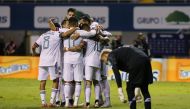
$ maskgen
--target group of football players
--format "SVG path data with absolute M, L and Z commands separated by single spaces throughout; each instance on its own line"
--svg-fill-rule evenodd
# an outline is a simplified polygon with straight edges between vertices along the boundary
M 78 19 L 76 17 L 76 10 L 72 8 L 69 8 L 66 16 L 60 25 L 54 18 L 50 18 L 48 22 L 49 24 L 50 30 L 40 36 L 37 40 L 32 47 L 33 55 L 37 55 L 36 48 L 40 47 L 41 49 L 39 65 L 39 72 L 38 79 L 40 82 L 40 95 L 41 99 L 42 107 L 54 107 L 58 106 L 69 107 L 80 107 L 79 100 L 81 94 L 82 84 L 84 80 L 85 102 L 83 107 L 89 108 L 92 88 L 91 88 L 93 83 L 95 94 L 95 100 L 94 107 L 98 108 L 99 107 L 111 107 L 110 96 L 110 88 L 109 84 L 107 80 L 107 68 L 105 64 L 101 61 L 99 57 L 101 52 L 108 44 L 109 38 L 112 34 L 109 32 L 104 30 L 104 28 L 88 16 L 83 16 Z M 47 105 L 46 98 L 46 92 L 45 88 L 47 79 L 49 75 L 51 80 L 53 81 L 52 88 L 51 96 L 49 105 Z M 122 101 L 126 101 L 123 94 L 121 91 L 120 98 Z M 103 93 L 104 97 L 101 97 Z

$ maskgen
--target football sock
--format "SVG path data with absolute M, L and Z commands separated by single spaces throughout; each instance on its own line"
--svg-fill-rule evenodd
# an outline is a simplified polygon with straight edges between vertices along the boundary
M 66 106 L 70 105 L 69 104 L 69 98 L 71 98 L 70 83 L 65 83 L 65 94 Z
M 60 100 L 59 97 L 60 99 L 60 90 L 58 88 L 56 95 L 56 102 Z
M 51 104 L 54 104 L 56 95 L 58 89 L 52 88 L 51 96 L 50 101 Z
M 100 94 L 100 88 L 99 84 L 96 84 L 94 90 L 95 88 L 95 99 L 98 100 L 99 100 Z
M 81 83 L 77 82 L 75 86 L 75 104 L 74 102 L 75 106 L 78 102 L 81 92 Z
M 104 90 L 104 94 L 105 98 L 110 97 L 110 86 L 108 80 L 104 80 L 104 85 L 105 89 L 102 90 Z
M 145 109 L 151 109 L 151 98 L 146 98 L 144 102 L 145 103 L 144 106 L 145 104 Z
M 40 90 L 40 95 L 42 104 L 46 104 L 46 91 L 44 90 Z
M 135 96 L 130 102 L 129 100 L 130 109 L 136 109 L 136 101 Z
M 65 96 L 64 87 L 65 87 L 63 83 L 61 86 L 61 92 L 60 90 L 61 96 L 61 101 L 64 102 L 65 102 Z
M 88 85 L 87 83 L 85 91 L 86 103 L 89 103 L 90 102 L 91 90 L 91 85 Z
M 73 96 L 75 92 L 75 84 L 73 82 L 70 87 L 71 87 L 71 98 L 69 99 L 73 99 Z

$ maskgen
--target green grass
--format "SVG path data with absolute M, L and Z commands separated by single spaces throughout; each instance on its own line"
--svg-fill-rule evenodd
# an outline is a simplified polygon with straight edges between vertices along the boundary
M 0 79 L 0 109 L 10 109 L 16 108 L 33 109 L 40 108 L 39 86 L 39 81 L 35 80 L 17 79 Z M 166 82 L 158 82 L 151 85 L 150 86 L 150 91 L 152 98 L 152 109 L 190 109 L 190 83 L 186 83 Z M 127 103 L 126 104 L 120 103 L 119 99 L 118 98 L 117 89 L 116 85 L 114 81 L 110 81 L 111 89 L 111 96 L 112 108 L 110 109 L 129 109 L 129 107 Z M 52 82 L 48 81 L 47 86 L 47 101 L 49 101 L 50 91 L 51 87 L 51 83 Z M 138 103 L 137 109 L 142 109 L 144 108 L 143 103 L 139 104 Z M 95 103 L 94 102 L 94 95 L 92 92 L 91 104 Z M 84 98 L 83 94 L 85 93 L 82 90 L 81 101 L 82 102 Z M 123 85 L 125 86 L 125 82 Z

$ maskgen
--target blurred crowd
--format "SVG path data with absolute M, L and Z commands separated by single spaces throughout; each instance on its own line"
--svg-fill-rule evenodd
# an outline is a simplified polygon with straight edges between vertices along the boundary
M 5 42 L 3 38 L 1 36 L 0 39 L 0 55 L 11 55 L 9 56 L 14 55 L 16 55 L 17 50 L 16 52 L 17 49 L 17 46 L 13 40 L 12 40 L 9 42 Z

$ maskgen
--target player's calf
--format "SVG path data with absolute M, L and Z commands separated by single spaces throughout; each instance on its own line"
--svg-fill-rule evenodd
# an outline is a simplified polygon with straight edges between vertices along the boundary
M 76 82 L 75 87 L 75 96 L 74 105 L 72 106 L 77 107 L 78 107 L 78 102 L 80 97 L 81 91 L 81 82 Z
M 45 91 L 46 80 L 41 80 L 40 83 L 40 95 L 42 106 L 43 107 L 47 107 L 46 98 L 46 89 Z
M 91 89 L 92 81 L 90 81 L 86 80 L 86 84 L 85 87 L 86 85 L 85 92 L 86 106 L 88 107 L 89 104 L 90 106 L 90 101 L 91 93 Z
M 71 97 L 71 82 L 67 81 L 65 81 L 65 91 L 64 89 L 65 93 L 65 107 L 71 107 L 70 99 Z
M 97 108 L 100 106 L 99 100 L 100 94 L 100 88 L 99 81 L 95 80 L 93 80 L 94 87 L 95 93 L 95 102 L 94 107 Z

